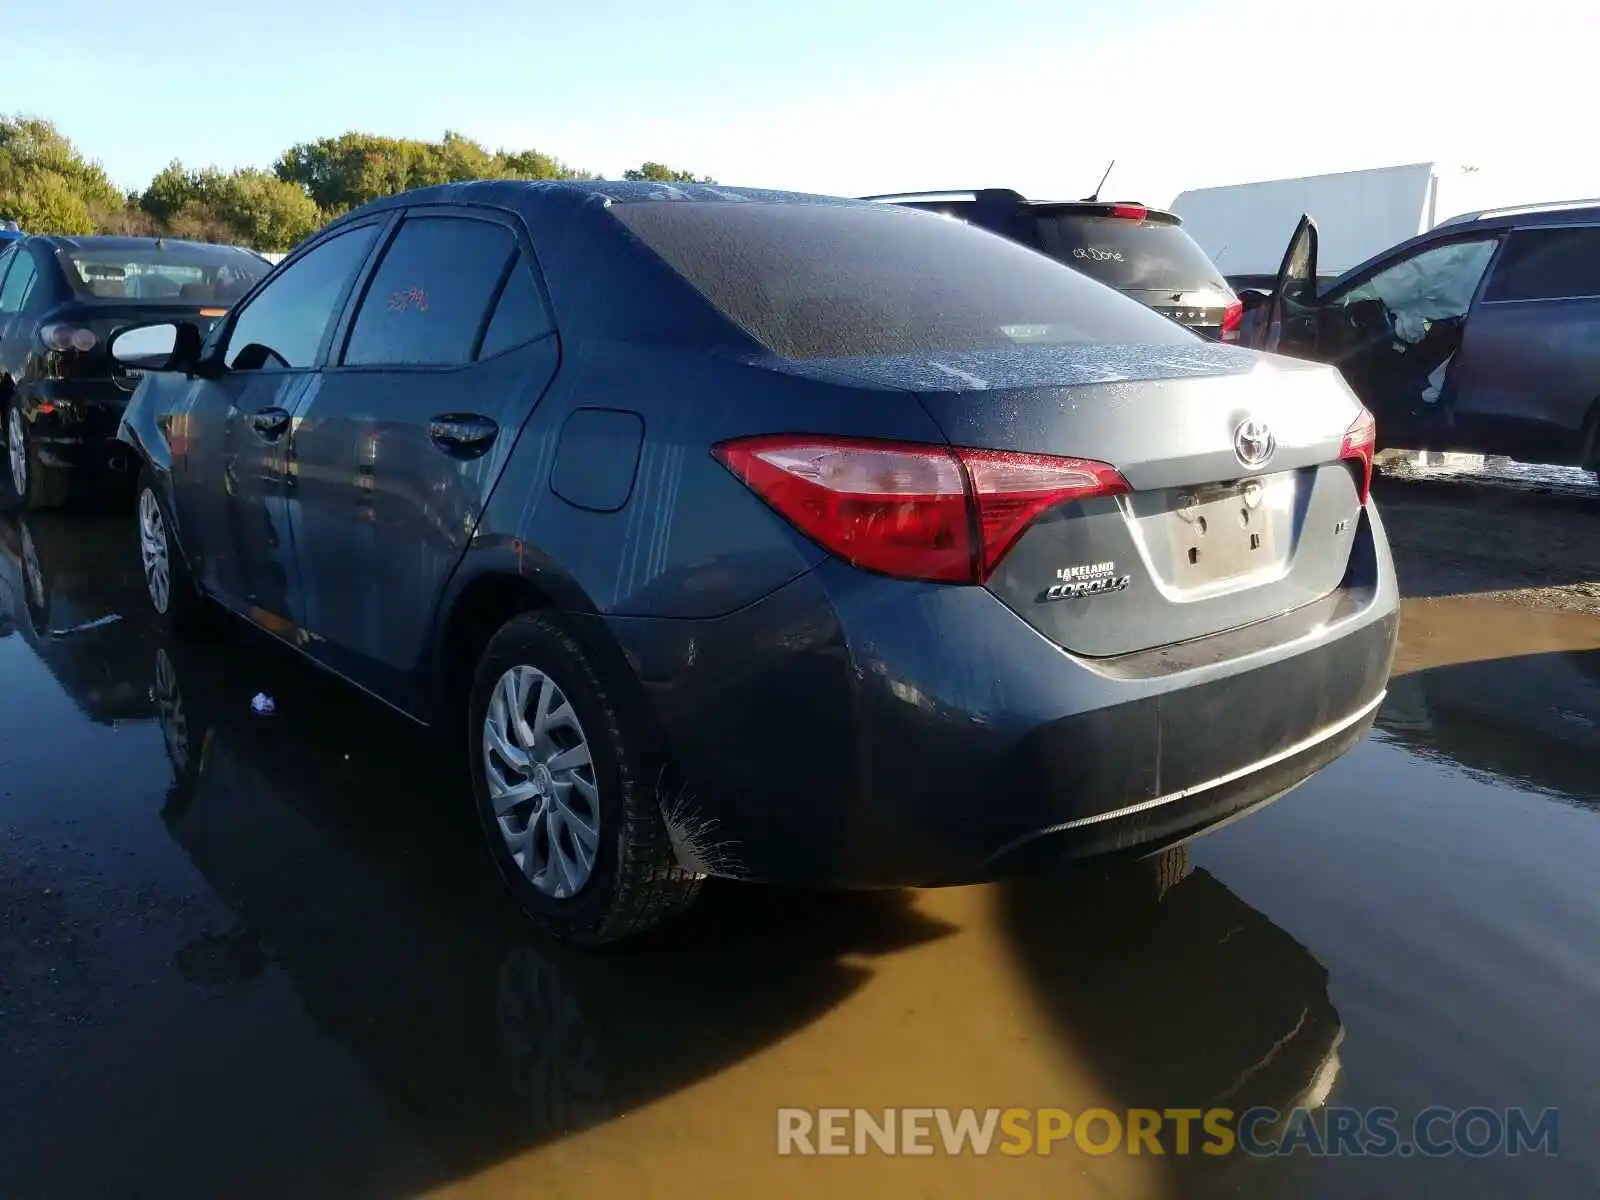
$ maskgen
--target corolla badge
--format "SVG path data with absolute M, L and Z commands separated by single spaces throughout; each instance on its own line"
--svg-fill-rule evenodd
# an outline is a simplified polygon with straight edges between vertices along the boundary
M 1131 582 L 1130 575 L 1117 573 L 1115 562 L 1107 561 L 1063 568 L 1056 570 L 1057 582 L 1043 591 L 1038 598 L 1041 602 L 1085 598 L 1125 590 Z
M 1276 436 L 1265 422 L 1255 419 L 1247 419 L 1239 424 L 1234 431 L 1233 444 L 1237 458 L 1245 467 L 1261 467 L 1272 457 L 1276 447 Z

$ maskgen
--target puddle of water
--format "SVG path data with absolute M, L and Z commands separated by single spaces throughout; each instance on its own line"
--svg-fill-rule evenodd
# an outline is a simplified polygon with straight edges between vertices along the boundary
M 455 777 L 410 731 L 276 651 L 161 642 L 98 572 L 50 574 L 59 604 L 127 618 L 51 642 L 19 631 L 0 643 L 0 793 L 0 1052 L 21 1087 L 0 1096 L 0 1195 L 233 1194 L 394 1195 L 830 1194 L 1075 1196 L 1592 1195 L 1600 939 L 1593 865 L 1600 857 L 1600 621 L 1462 598 L 1407 603 L 1396 682 L 1373 737 L 1280 803 L 1193 845 L 1188 874 L 1163 893 L 1146 870 L 931 892 L 825 895 L 713 886 L 698 911 L 644 943 L 597 952 L 565 951 L 532 935 L 493 883 Z M 1562 1107 L 1561 1158 L 1261 1161 L 1113 1155 L 779 1158 L 778 1108 L 1283 1106 L 1324 1094 L 1335 1104 Z M 253 716 L 248 700 L 262 689 L 278 701 L 272 721 Z

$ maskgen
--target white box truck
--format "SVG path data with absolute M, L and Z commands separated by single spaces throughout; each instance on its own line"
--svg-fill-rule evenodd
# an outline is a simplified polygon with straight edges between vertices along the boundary
M 1319 275 L 1331 279 L 1386 248 L 1428 230 L 1448 217 L 1486 206 L 1482 201 L 1489 193 L 1483 173 L 1474 167 L 1441 163 L 1414 164 L 1188 190 L 1179 194 L 1170 207 L 1235 288 L 1271 287 L 1288 242 L 1303 213 L 1317 221 L 1319 233 Z

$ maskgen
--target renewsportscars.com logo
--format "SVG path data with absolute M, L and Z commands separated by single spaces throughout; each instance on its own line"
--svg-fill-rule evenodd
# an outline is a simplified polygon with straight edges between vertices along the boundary
M 1225 1155 L 1338 1157 L 1485 1156 L 1559 1153 L 1559 1110 L 1429 1107 L 1404 1122 L 1396 1108 L 1359 1109 L 1329 1106 L 1317 1110 L 1253 1108 L 1238 1112 L 1224 1108 L 1127 1109 L 991 1108 L 782 1108 L 777 1111 L 777 1148 L 779 1155 L 1049 1155 L 1057 1151 L 1098 1156 L 1122 1152 L 1135 1155 Z

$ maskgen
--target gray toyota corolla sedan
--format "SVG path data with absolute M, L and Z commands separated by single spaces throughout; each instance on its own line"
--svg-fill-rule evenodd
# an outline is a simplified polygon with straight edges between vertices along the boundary
M 153 608 L 178 623 L 213 605 L 236 614 L 466 750 L 473 792 L 493 860 L 527 914 L 560 936 L 590 942 L 634 934 L 685 906 L 706 876 L 845 887 L 954 884 L 1108 855 L 1149 855 L 1286 792 L 1360 739 L 1385 693 L 1398 624 L 1395 578 L 1370 486 L 1374 423 L 1333 369 L 1214 344 L 1043 254 L 974 227 L 898 206 L 710 186 L 489 182 L 396 195 L 343 216 L 300 247 L 207 333 L 173 321 L 123 332 L 113 348 L 122 365 L 146 372 L 121 429 L 140 459 L 139 536 Z

